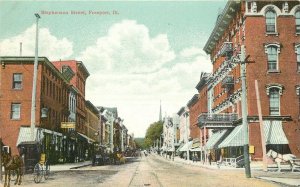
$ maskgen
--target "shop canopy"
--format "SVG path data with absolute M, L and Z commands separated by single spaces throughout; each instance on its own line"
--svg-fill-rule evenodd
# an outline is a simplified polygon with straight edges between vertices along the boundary
M 264 132 L 266 143 L 266 145 L 271 144 L 287 144 L 289 143 L 283 130 L 282 123 L 282 121 L 264 121 Z
M 282 122 L 280 121 L 272 121 L 266 120 L 263 122 L 264 128 L 264 132 L 266 143 L 266 145 L 271 144 L 288 144 L 288 141 L 282 127 Z M 244 144 L 244 130 L 243 125 L 240 125 L 236 127 L 235 128 L 225 139 L 218 147 L 221 148 L 226 147 L 230 147 L 243 146 Z
M 193 143 L 193 141 L 190 141 L 186 143 L 180 150 L 181 152 L 188 151 L 191 147 Z
M 34 128 L 34 138 L 32 141 L 31 134 L 31 128 L 29 127 L 20 127 L 19 133 L 17 141 L 17 146 L 22 142 L 36 141 L 41 142 L 44 137 L 44 133 L 53 134 L 53 135 L 62 137 L 62 135 L 61 133 L 46 129 L 42 128 Z
M 222 131 L 218 131 L 214 133 L 213 133 L 206 143 L 205 145 L 205 149 L 211 149 L 216 148 L 218 142 L 220 142 L 221 138 L 224 136 L 227 131 L 228 130 L 220 130 Z
M 77 132 L 79 135 L 88 141 L 88 143 L 92 143 L 96 141 L 92 139 L 85 135 L 78 132 Z

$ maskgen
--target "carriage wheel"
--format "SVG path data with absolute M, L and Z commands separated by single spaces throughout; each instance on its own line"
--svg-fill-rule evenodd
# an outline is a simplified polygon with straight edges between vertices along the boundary
M 42 169 L 39 163 L 37 163 L 34 167 L 34 173 L 33 171 L 34 179 L 35 184 L 36 183 L 40 183 L 42 178 Z
M 46 181 L 49 177 L 50 173 L 50 164 L 48 164 L 47 160 L 45 163 L 45 166 L 44 177 Z

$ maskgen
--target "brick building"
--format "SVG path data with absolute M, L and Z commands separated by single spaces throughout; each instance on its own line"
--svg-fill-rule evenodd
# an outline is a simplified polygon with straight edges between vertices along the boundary
M 299 1 L 263 1 L 244 0 L 240 1 L 228 1 L 223 11 L 219 16 L 215 26 L 204 48 L 205 52 L 210 55 L 213 66 L 213 74 L 208 86 L 208 109 L 212 114 L 209 119 L 203 115 L 199 117 L 199 123 L 201 127 L 205 126 L 215 130 L 220 133 L 224 132 L 229 133 L 221 142 L 215 142 L 214 148 L 223 151 L 225 157 L 235 157 L 242 154 L 242 146 L 244 145 L 241 115 L 241 72 L 240 63 L 241 46 L 245 46 L 245 53 L 247 58 L 246 71 L 247 100 L 248 106 L 249 144 L 252 148 L 251 155 L 251 159 L 262 159 L 262 152 L 260 130 L 258 119 L 257 100 L 255 92 L 255 80 L 258 81 L 262 111 L 264 131 L 267 150 L 272 149 L 280 153 L 290 153 L 300 156 L 300 106 L 299 92 L 300 86 L 300 42 L 299 38 L 300 32 L 300 6 Z
M 17 147 L 21 142 L 31 141 L 30 125 L 32 89 L 33 75 L 33 71 L 34 57 L 0 57 L 1 66 L 0 71 L 0 95 L 0 108 L 1 112 L 0 117 L 0 135 L 2 138 L 5 145 L 10 146 L 13 154 L 19 154 Z M 62 145 L 63 138 L 60 126 L 60 121 L 67 121 L 69 116 L 68 107 L 68 103 L 69 83 L 67 77 L 59 72 L 51 62 L 45 57 L 39 57 L 38 62 L 37 83 L 36 106 L 36 114 L 34 134 L 34 141 L 41 141 L 43 151 L 50 157 L 52 162 L 56 162 L 63 153 L 64 149 Z M 42 116 L 41 111 L 48 111 Z
M 194 139 L 200 137 L 200 134 L 198 126 L 198 119 L 200 106 L 199 97 L 198 99 L 199 95 L 197 94 L 195 94 L 187 104 L 187 106 L 189 110 L 190 118 L 189 116 L 190 124 L 190 137 Z

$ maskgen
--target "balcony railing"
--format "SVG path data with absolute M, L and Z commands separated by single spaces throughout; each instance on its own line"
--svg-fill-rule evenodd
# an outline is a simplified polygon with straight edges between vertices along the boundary
M 221 56 L 225 56 L 230 57 L 232 54 L 233 50 L 233 46 L 232 42 L 224 42 L 220 50 L 220 54 Z
M 234 127 L 232 123 L 238 119 L 238 115 L 235 113 L 221 113 L 217 114 L 201 113 L 198 118 L 199 127 L 201 128 L 205 126 L 205 127 L 210 128 L 229 128 Z
M 225 88 L 229 89 L 233 87 L 234 83 L 234 79 L 232 75 L 229 75 L 225 77 L 222 81 L 222 88 Z

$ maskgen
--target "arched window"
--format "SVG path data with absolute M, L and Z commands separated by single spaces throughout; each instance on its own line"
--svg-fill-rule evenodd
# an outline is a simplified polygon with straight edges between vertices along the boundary
M 296 33 L 300 33 L 300 10 L 298 10 L 295 14 L 295 21 L 296 23 L 295 22 L 296 29 Z
M 266 32 L 268 33 L 272 33 L 276 32 L 276 13 L 272 10 L 268 10 L 266 13 Z
M 278 57 L 277 59 L 278 53 L 277 46 L 270 46 L 267 48 L 268 62 L 268 71 L 276 71 L 278 68 L 278 61 L 277 63 Z
M 280 99 L 279 88 L 273 87 L 269 89 L 269 93 L 270 105 L 270 115 L 276 115 L 274 116 L 280 115 Z

